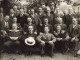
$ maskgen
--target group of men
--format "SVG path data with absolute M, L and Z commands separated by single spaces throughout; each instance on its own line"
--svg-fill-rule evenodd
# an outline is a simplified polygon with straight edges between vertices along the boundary
M 62 53 L 65 53 L 70 50 L 73 51 L 74 51 L 75 55 L 76 56 L 80 55 L 76 52 L 80 49 L 80 26 L 78 22 L 79 22 L 79 19 L 77 18 L 76 17 L 75 13 L 74 13 L 72 8 L 67 9 L 69 10 L 65 10 L 62 12 L 58 7 L 54 8 L 54 4 L 52 1 L 49 6 L 46 6 L 45 3 L 41 5 L 42 6 L 36 8 L 36 11 L 35 8 L 27 9 L 26 7 L 24 8 L 25 7 L 18 9 L 19 8 L 15 5 L 14 4 L 13 8 L 11 8 L 9 14 L 4 16 L 5 17 L 1 20 L 0 21 L 0 44 L 1 50 L 5 50 L 7 46 L 8 50 L 12 50 L 14 49 L 15 50 L 14 44 L 16 47 L 16 51 L 17 49 L 20 50 L 28 50 L 29 52 L 29 48 L 35 47 L 33 46 L 35 45 L 39 45 L 41 52 L 41 56 L 44 56 L 45 52 L 46 54 L 45 50 L 47 50 L 48 51 L 50 56 L 53 57 L 54 51 L 54 50 L 59 51 Z M 27 42 L 28 43 L 30 44 L 26 44 L 25 41 L 28 38 L 30 38 Z M 33 43 L 33 39 L 34 39 L 35 40 L 35 44 L 31 44 Z M 31 37 L 34 38 L 32 39 L 31 39 Z M 13 48 L 12 47 L 13 45 Z M 26 48 L 23 48 L 24 47 Z

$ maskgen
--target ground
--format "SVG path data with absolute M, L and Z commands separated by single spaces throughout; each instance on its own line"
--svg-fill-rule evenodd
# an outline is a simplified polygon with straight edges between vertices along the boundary
M 40 55 L 36 55 L 34 54 L 31 56 L 27 56 L 15 54 L 11 54 L 3 53 L 5 54 L 1 54 L 0 60 L 11 60 L 11 58 L 14 58 L 16 60 L 80 60 L 80 57 L 75 57 L 71 54 L 66 54 L 64 55 L 60 53 L 55 53 L 53 58 L 52 58 L 48 56 L 41 57 Z

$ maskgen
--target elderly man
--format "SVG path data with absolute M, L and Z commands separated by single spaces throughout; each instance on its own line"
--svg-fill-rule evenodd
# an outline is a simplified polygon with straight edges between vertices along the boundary
M 8 47 L 11 51 L 12 50 L 15 49 L 15 48 L 11 48 L 11 47 L 16 45 L 16 48 L 17 49 L 21 48 L 20 47 L 20 42 L 22 34 L 21 33 L 18 29 L 17 31 L 17 24 L 12 24 L 12 29 L 8 31 L 5 37 L 6 41 L 4 42 L 4 46 Z
M 40 34 L 37 38 L 38 42 L 40 43 L 41 49 L 41 56 L 44 56 L 45 51 L 44 50 L 46 45 L 48 49 L 49 48 L 50 48 L 50 52 L 49 53 L 52 58 L 53 56 L 53 54 L 54 44 L 56 40 L 56 39 L 53 34 L 49 33 L 50 29 L 49 31 L 49 27 L 45 26 L 47 27 L 44 27 L 44 33 Z

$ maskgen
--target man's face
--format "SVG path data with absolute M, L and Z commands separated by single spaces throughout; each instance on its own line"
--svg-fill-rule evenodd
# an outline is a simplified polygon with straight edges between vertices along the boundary
M 57 8 L 56 11 L 59 12 L 59 8 Z
M 9 16 L 6 16 L 5 19 L 5 21 L 9 21 Z
M 42 12 L 43 11 L 42 8 L 39 8 L 39 12 Z
M 42 8 L 45 8 L 46 7 L 44 3 L 42 6 Z
M 77 20 L 74 18 L 73 17 L 72 22 L 73 24 L 77 24 Z
M 50 8 L 48 8 L 46 9 L 47 13 L 50 13 L 51 12 Z
M 15 18 L 17 17 L 13 18 L 13 22 L 17 22 L 17 18 Z
M 61 30 L 61 26 L 57 26 L 56 29 L 57 30 Z
M 62 18 L 58 18 L 58 23 L 62 24 L 61 23 L 63 22 Z
M 17 30 L 17 25 L 15 24 L 13 24 L 12 27 L 13 30 Z
M 62 12 L 66 15 L 68 14 L 68 13 L 66 9 L 65 11 Z
M 31 18 L 27 18 L 28 23 L 32 23 L 32 19 Z
M 48 33 L 49 32 L 49 28 L 47 27 L 45 27 L 44 30 L 45 33 Z
M 12 8 L 16 11 L 17 10 L 17 6 L 15 6 Z
M 24 13 L 23 9 L 20 9 L 20 14 L 23 15 Z
M 27 12 L 27 8 L 24 8 L 24 12 Z
M 48 23 L 48 19 L 46 19 L 48 18 L 44 19 L 44 23 Z
M 33 32 L 33 26 L 29 26 L 28 29 L 30 33 Z
M 33 14 L 34 13 L 34 9 L 31 9 L 31 13 Z
M 12 9 L 10 9 L 10 14 L 14 14 L 14 10 Z
M 73 13 L 73 9 L 70 8 L 68 11 L 70 15 L 71 14 Z

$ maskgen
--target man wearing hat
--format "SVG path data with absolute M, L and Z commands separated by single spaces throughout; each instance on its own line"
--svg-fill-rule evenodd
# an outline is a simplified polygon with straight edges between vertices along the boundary
M 49 27 L 45 26 L 47 27 L 44 27 L 44 33 L 40 34 L 37 38 L 38 42 L 40 43 L 41 49 L 41 56 L 44 56 L 45 51 L 44 50 L 46 45 L 48 49 L 49 48 L 50 48 L 50 52 L 49 53 L 52 58 L 53 56 L 53 54 L 54 44 L 56 40 L 56 39 L 53 34 L 49 33 L 50 29 L 49 31 Z
M 35 45 L 36 41 L 35 42 L 36 38 L 36 34 L 34 34 L 34 30 L 33 26 L 28 26 L 28 32 L 25 36 L 25 45 L 28 51 L 29 55 L 31 55 L 31 48 Z

